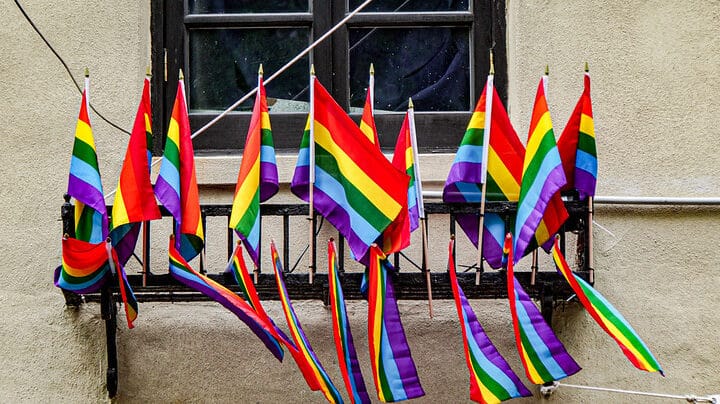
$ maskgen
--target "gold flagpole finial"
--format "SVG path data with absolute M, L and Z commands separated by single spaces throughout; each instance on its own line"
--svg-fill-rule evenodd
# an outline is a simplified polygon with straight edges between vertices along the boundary
M 264 74 L 263 66 L 262 63 L 260 65 L 259 64 L 258 75 L 263 76 Z
M 414 109 L 414 105 L 411 97 L 410 96 L 408 103 L 408 109 Z
M 549 65 L 546 64 L 545 71 L 545 75 L 549 75 Z
M 584 71 L 587 73 L 589 72 L 589 66 L 587 61 L 585 61 Z
M 88 78 L 90 74 L 89 72 L 89 68 L 87 67 L 85 67 L 84 72 L 84 77 Z
M 490 50 L 490 68 L 489 73 L 490 75 L 494 75 L 495 73 L 494 60 L 494 56 L 492 50 Z
M 179 77 L 178 75 L 179 80 L 184 80 L 184 75 L 182 69 L 179 69 Z
M 369 71 L 370 75 L 373 75 L 374 77 L 375 72 L 374 65 L 372 62 L 370 65 Z
M 152 66 L 148 65 L 146 67 L 146 75 L 147 77 L 151 77 L 152 75 L 151 71 L 151 67 Z
M 310 75 L 314 76 L 315 75 L 315 71 L 314 64 L 311 64 L 310 73 Z

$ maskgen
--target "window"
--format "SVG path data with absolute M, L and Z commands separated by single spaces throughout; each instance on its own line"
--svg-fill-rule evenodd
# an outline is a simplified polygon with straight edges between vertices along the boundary
M 409 97 L 414 101 L 420 149 L 425 152 L 452 151 L 459 144 L 475 103 L 483 87 L 489 64 L 489 48 L 494 48 L 496 73 L 495 84 L 502 98 L 506 97 L 505 20 L 505 0 L 375 0 L 328 39 L 267 86 L 274 139 L 278 150 L 297 150 L 307 114 L 309 67 L 314 64 L 318 78 L 340 104 L 358 120 L 365 99 L 370 63 L 375 65 L 375 111 L 381 145 L 388 150 L 393 148 Z M 197 129 L 255 87 L 258 67 L 261 62 L 268 77 L 361 4 L 364 0 L 153 0 L 152 5 L 152 26 L 154 81 L 155 133 L 164 134 L 174 97 L 178 69 L 184 69 L 192 129 Z M 252 98 L 193 141 L 197 150 L 230 152 L 242 149 L 252 106 Z M 156 152 L 162 149 L 163 136 L 157 136 Z

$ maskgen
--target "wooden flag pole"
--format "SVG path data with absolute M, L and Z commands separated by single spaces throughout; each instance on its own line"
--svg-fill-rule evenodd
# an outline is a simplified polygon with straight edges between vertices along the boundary
M 486 88 L 485 113 L 484 122 L 482 159 L 481 178 L 482 185 L 481 190 L 481 204 L 479 214 L 478 237 L 478 245 L 477 268 L 475 278 L 475 286 L 480 284 L 481 273 L 483 272 L 483 246 L 484 220 L 486 201 L 488 161 L 488 152 L 491 127 L 493 92 L 494 66 L 493 54 L 490 50 L 490 68 Z
M 423 262 L 424 264 L 422 268 L 426 275 L 426 281 L 428 297 L 429 318 L 433 318 L 432 297 L 432 286 L 429 265 L 429 259 L 427 233 L 427 228 L 422 189 L 422 181 L 420 171 L 414 115 L 414 105 L 411 98 L 408 99 L 408 109 L 411 146 L 413 159 L 415 182 L 415 190 L 417 197 L 418 214 L 421 228 L 422 246 Z
M 586 227 L 587 231 L 588 251 L 588 269 L 589 271 L 588 278 L 590 285 L 594 284 L 594 252 L 593 246 L 594 242 L 593 235 L 593 227 L 594 205 L 593 197 L 589 195 L 588 200 L 588 222 Z
M 315 235 L 314 222 L 314 194 L 315 172 L 315 140 L 314 136 L 315 120 L 314 111 L 315 113 L 314 102 L 314 83 L 316 79 L 314 65 L 311 65 L 310 78 L 310 113 L 309 122 L 310 120 L 309 141 L 309 210 L 308 216 L 309 228 L 309 284 L 313 283 L 315 270 L 314 265 L 315 248 L 314 239 Z
M 536 279 L 536 275 L 538 268 L 538 253 L 537 248 L 533 250 L 532 255 L 531 274 L 530 285 L 534 287 Z

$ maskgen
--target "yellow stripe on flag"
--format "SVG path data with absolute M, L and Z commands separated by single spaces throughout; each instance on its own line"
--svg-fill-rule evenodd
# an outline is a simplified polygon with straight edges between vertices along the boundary
M 351 179 L 354 186 L 384 215 L 391 220 L 397 216 L 401 208 L 400 204 L 389 195 L 352 160 L 345 152 L 340 145 L 335 143 L 329 131 L 320 122 L 315 121 L 315 139 L 316 143 L 329 152 L 336 160 L 341 174 L 346 178 Z

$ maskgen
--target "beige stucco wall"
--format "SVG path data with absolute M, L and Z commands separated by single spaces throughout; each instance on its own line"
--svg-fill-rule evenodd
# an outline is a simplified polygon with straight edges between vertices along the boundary
M 599 195 L 719 196 L 716 111 L 720 108 L 720 2 L 508 1 L 508 48 L 511 116 L 521 137 L 525 138 L 536 84 L 546 64 L 551 65 L 550 106 L 559 133 L 580 92 L 582 62 L 589 61 L 593 80 L 593 100 L 600 161 Z M 3 89 L 0 161 L 1 245 L 0 290 L 0 401 L 93 402 L 104 400 L 104 332 L 97 305 L 89 304 L 76 311 L 64 309 L 61 293 L 51 284 L 51 275 L 60 258 L 59 210 L 65 186 L 79 97 L 63 69 L 9 1 L 0 5 L 0 80 Z M 607 336 L 574 304 L 557 310 L 554 325 L 559 336 L 584 370 L 566 381 L 570 383 L 672 393 L 720 394 L 719 332 L 720 277 L 717 273 L 720 224 L 719 208 L 638 208 L 597 206 L 597 221 L 610 232 L 596 228 L 596 287 L 626 316 L 660 360 L 668 377 L 636 371 Z M 134 331 L 119 326 L 120 401 L 138 402 L 223 401 L 258 402 L 323 402 L 322 395 L 309 391 L 291 360 L 279 366 L 232 314 L 213 304 L 140 304 L 141 313 Z M 105 116 L 125 127 L 130 127 L 149 54 L 149 2 L 60 1 L 50 6 L 45 2 L 26 0 L 21 3 L 78 77 L 86 65 L 92 73 L 92 102 Z M 425 302 L 401 302 L 401 311 L 427 397 L 418 402 L 467 402 L 468 384 L 457 320 L 451 302 L 435 302 L 436 318 L 428 320 Z M 315 349 L 336 383 L 341 386 L 329 325 L 330 314 L 319 302 L 299 301 L 295 305 Z M 507 304 L 503 301 L 473 301 L 473 306 L 491 338 L 518 373 L 523 373 L 512 340 Z M 114 188 L 127 137 L 96 118 L 92 119 L 106 192 Z M 368 387 L 372 388 L 365 333 L 366 303 L 351 302 L 349 311 Z M 234 180 L 238 161 L 199 161 L 202 182 Z M 557 402 L 635 401 L 635 397 L 561 389 L 549 400 Z M 422 157 L 427 179 L 443 180 L 451 157 Z M 435 268 L 442 268 L 444 241 L 432 243 Z M 205 187 L 205 200 L 223 200 L 223 194 Z M 282 322 L 278 304 L 268 303 L 270 315 Z M 156 257 L 162 257 L 163 243 L 158 243 Z M 282 164 L 292 168 L 291 157 Z

